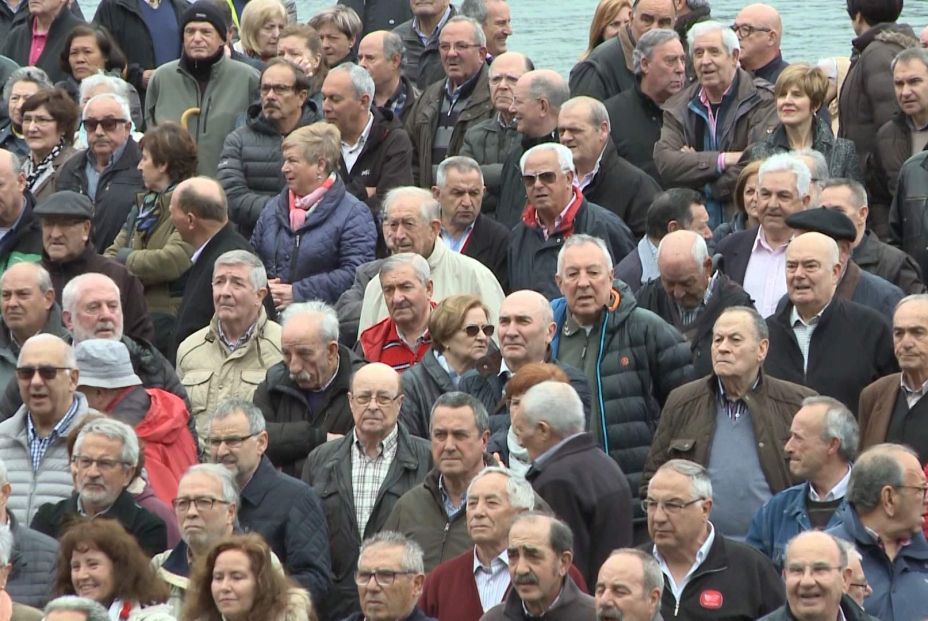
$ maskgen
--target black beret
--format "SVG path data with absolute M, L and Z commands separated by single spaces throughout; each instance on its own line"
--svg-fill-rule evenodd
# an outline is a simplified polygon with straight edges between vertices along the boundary
M 852 221 L 842 212 L 836 209 L 814 208 L 792 214 L 786 218 L 785 223 L 791 228 L 808 232 L 818 232 L 832 238 L 837 241 L 848 241 L 853 242 L 857 236 L 857 231 Z

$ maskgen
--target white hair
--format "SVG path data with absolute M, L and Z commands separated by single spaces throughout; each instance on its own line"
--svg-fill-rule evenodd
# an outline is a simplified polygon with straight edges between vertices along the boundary
M 536 153 L 548 151 L 553 151 L 557 154 L 558 161 L 562 171 L 575 171 L 575 168 L 572 154 L 569 148 L 559 143 L 544 143 L 535 146 L 526 151 L 519 160 L 520 169 L 524 174 L 526 163 L 528 158 Z
M 796 187 L 797 191 L 801 196 L 805 196 L 809 194 L 811 182 L 811 173 L 807 165 L 800 159 L 788 153 L 780 153 L 767 158 L 762 164 L 758 172 L 758 185 L 762 184 L 765 175 L 771 173 L 785 172 L 794 173 L 796 180 Z
M 226 251 L 216 259 L 214 265 L 214 271 L 221 266 L 243 266 L 250 268 L 249 275 L 251 283 L 255 290 L 266 288 L 268 280 L 265 266 L 258 256 L 249 251 L 241 249 Z
M 499 474 L 507 478 L 507 491 L 510 503 L 515 508 L 530 511 L 535 508 L 535 498 L 533 489 L 530 484 L 520 475 L 507 468 L 495 466 L 488 466 L 479 472 L 471 481 L 467 490 L 467 497 L 471 496 L 471 490 L 473 486 L 479 479 L 492 474 Z
M 735 50 L 740 51 L 740 43 L 737 36 L 731 28 L 717 21 L 706 21 L 695 24 L 690 30 L 687 36 L 687 41 L 691 56 L 694 50 L 695 39 L 704 35 L 720 31 L 721 35 L 722 44 L 729 56 L 732 56 Z
M 132 119 L 130 107 L 127 99 L 115 93 L 101 93 L 91 98 L 83 107 L 81 114 L 82 121 L 85 118 L 87 110 L 93 103 L 107 99 L 114 101 L 119 105 L 126 123 L 131 123 Z
M 543 421 L 548 423 L 555 432 L 562 438 L 581 432 L 585 427 L 585 417 L 582 402 L 576 391 L 570 384 L 556 381 L 545 381 L 531 387 L 521 399 L 521 410 L 522 414 L 530 424 L 535 425 Z
M 128 100 L 130 96 L 129 84 L 121 79 L 101 72 L 82 79 L 80 86 L 80 100 L 83 101 L 88 93 L 102 86 L 106 88 L 107 92 L 118 95 Z
M 125 423 L 112 418 L 105 417 L 92 420 L 81 428 L 75 442 L 73 451 L 75 455 L 79 454 L 85 438 L 91 434 L 103 436 L 109 439 L 121 442 L 122 446 L 120 460 L 133 468 L 138 465 L 140 449 L 138 438 L 134 429 Z
M 691 231 L 686 231 L 686 233 L 690 233 L 693 238 L 693 243 L 691 249 L 692 256 L 697 266 L 701 268 L 709 256 L 708 247 L 703 236 Z M 658 245 L 657 257 L 660 258 L 666 237 L 661 239 Z
M 305 315 L 318 315 L 321 319 L 319 333 L 320 331 L 320 338 L 324 343 L 337 342 L 339 338 L 339 322 L 337 314 L 333 307 L 323 301 L 315 300 L 291 304 L 282 314 L 280 323 L 284 326 L 296 316 Z
M 558 253 L 556 267 L 558 275 L 563 275 L 564 259 L 567 250 L 572 247 L 590 244 L 594 245 L 600 249 L 609 272 L 613 272 L 613 259 L 606 243 L 601 238 L 585 234 L 576 234 L 569 237 L 564 243 Z
M 408 265 L 412 267 L 419 282 L 426 286 L 431 278 L 430 267 L 426 259 L 416 253 L 407 252 L 395 254 L 386 258 L 381 265 L 378 276 L 382 278 L 387 274 L 394 271 L 402 266 Z
M 347 73 L 352 85 L 356 96 L 359 100 L 362 96 L 367 96 L 370 102 L 373 102 L 375 90 L 375 84 L 370 74 L 363 68 L 352 62 L 345 62 L 328 71 L 330 74 L 338 72 Z

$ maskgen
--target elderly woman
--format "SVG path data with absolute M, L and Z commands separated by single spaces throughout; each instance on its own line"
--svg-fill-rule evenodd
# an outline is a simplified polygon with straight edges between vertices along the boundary
M 758 174 L 762 161 L 754 161 L 747 164 L 742 170 L 737 179 L 733 196 L 736 210 L 729 222 L 724 222 L 717 227 L 713 233 L 713 241 L 716 245 L 725 237 L 731 234 L 758 226 L 757 199 Z
M 835 138 L 829 125 L 816 115 L 825 98 L 830 84 L 821 69 L 803 64 L 793 64 L 782 71 L 775 85 L 776 111 L 780 122 L 766 140 L 750 146 L 742 158 L 743 162 L 765 159 L 771 155 L 810 148 L 820 152 L 826 157 L 830 176 L 851 178 L 863 182 L 862 175 L 854 144 L 847 139 Z
M 239 45 L 243 53 L 252 58 L 265 62 L 278 55 L 278 45 L 281 33 L 287 24 L 287 10 L 280 0 L 252 0 L 246 4 L 240 20 L 240 38 Z
M 54 88 L 39 91 L 27 99 L 22 106 L 22 126 L 25 139 L 30 151 L 28 159 L 24 162 L 23 171 L 26 175 L 26 187 L 39 203 L 53 194 L 56 190 L 57 177 L 61 167 L 75 152 L 71 144 L 78 118 L 78 107 L 74 100 L 62 89 Z
M 421 362 L 402 374 L 403 398 L 400 417 L 411 435 L 428 438 L 431 406 L 441 394 L 458 390 L 461 376 L 475 368 L 477 362 L 487 354 L 494 327 L 489 320 L 489 311 L 480 298 L 472 295 L 454 295 L 443 299 L 432 311 L 427 325 L 432 342 L 430 352 L 426 353 Z
M 9 77 L 3 87 L 2 100 L 7 102 L 8 121 L 0 127 L 0 148 L 10 151 L 21 157 L 29 156 L 29 148 L 24 138 L 22 123 L 22 107 L 25 101 L 40 90 L 52 88 L 52 84 L 44 71 L 35 67 L 22 67 L 14 71 Z
M 158 578 L 148 559 L 134 538 L 115 519 L 97 518 L 74 521 L 61 538 L 55 581 L 55 595 L 76 595 L 92 599 L 107 608 L 111 619 L 122 621 L 162 621 L 170 618 L 171 608 L 164 603 L 168 600 L 169 592 L 167 585 Z
M 318 109 L 321 110 L 322 105 L 321 88 L 327 74 L 328 68 L 323 60 L 322 49 L 322 41 L 318 33 L 311 26 L 300 24 L 290 24 L 280 32 L 277 52 L 280 57 L 293 63 L 302 69 L 306 76 L 310 78 L 309 98 L 316 103 Z
M 295 586 L 274 566 L 270 549 L 261 536 L 250 534 L 231 537 L 216 544 L 194 567 L 190 579 L 182 619 L 186 621 L 313 621 L 317 618 L 307 592 Z
M 601 0 L 596 8 L 590 25 L 588 47 L 582 55 L 581 60 L 587 58 L 596 47 L 608 39 L 617 36 L 621 28 L 630 22 L 632 9 L 630 0 Z
M 337 173 L 341 150 L 340 134 L 335 126 L 327 123 L 316 123 L 296 130 L 285 138 L 282 145 L 283 161 L 282 170 L 288 186 L 265 206 L 257 222 L 252 238 L 252 245 L 266 266 L 273 303 L 279 311 L 295 302 L 318 300 L 333 303 L 351 286 L 357 266 L 374 259 L 377 233 L 370 208 L 346 191 L 344 183 Z

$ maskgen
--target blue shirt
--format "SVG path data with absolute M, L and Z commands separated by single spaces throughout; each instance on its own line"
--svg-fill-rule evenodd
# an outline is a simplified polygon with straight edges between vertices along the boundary
M 39 436 L 34 424 L 31 413 L 27 413 L 26 418 L 27 434 L 33 470 L 38 471 L 48 449 L 57 439 L 66 436 L 77 414 L 79 402 L 78 398 L 74 398 L 71 405 L 65 414 L 54 427 L 50 434 L 44 437 Z
M 144 0 L 137 0 L 141 16 L 150 33 L 153 46 L 155 67 L 159 66 L 179 58 L 181 49 L 180 31 L 176 13 L 171 0 L 162 0 L 157 8 L 154 8 Z

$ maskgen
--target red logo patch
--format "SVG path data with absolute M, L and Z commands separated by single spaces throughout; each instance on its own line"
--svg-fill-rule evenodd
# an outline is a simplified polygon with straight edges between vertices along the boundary
M 625 356 L 621 356 L 620 359 L 620 363 L 622 367 L 628 367 L 630 363 L 629 357 Z
M 724 600 L 722 593 L 716 590 L 705 590 L 700 593 L 699 601 L 702 607 L 708 609 L 718 609 L 722 607 Z

